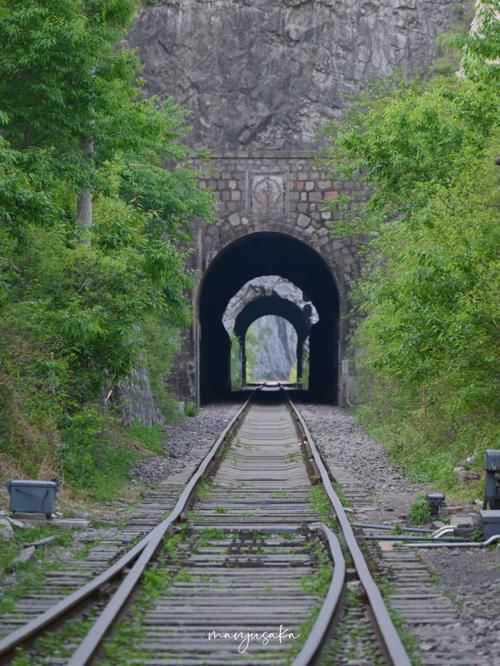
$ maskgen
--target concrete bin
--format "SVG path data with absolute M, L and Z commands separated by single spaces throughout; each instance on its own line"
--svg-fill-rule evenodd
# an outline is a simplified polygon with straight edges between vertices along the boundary
M 9 480 L 6 485 L 10 498 L 10 509 L 13 513 L 17 512 L 28 513 L 42 513 L 48 516 L 56 512 L 56 496 L 58 489 L 58 483 L 54 481 L 30 480 Z

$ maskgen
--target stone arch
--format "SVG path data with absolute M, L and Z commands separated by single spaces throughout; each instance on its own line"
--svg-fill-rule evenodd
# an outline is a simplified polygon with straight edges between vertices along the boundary
M 326 261 L 314 247 L 290 233 L 273 231 L 267 228 L 250 234 L 248 227 L 239 230 L 235 227 L 215 256 L 207 258 L 198 294 L 197 304 L 200 328 L 199 353 L 199 384 L 201 401 L 205 403 L 214 400 L 227 398 L 231 390 L 230 373 L 230 339 L 222 323 L 222 317 L 226 306 L 232 296 L 248 281 L 261 275 L 280 275 L 301 288 L 317 309 L 320 320 L 311 330 L 310 339 L 310 380 L 309 397 L 314 400 L 333 403 L 338 401 L 340 294 L 335 278 Z
M 297 375 L 299 383 L 303 373 L 303 355 L 304 343 L 309 334 L 310 324 L 307 314 L 294 303 L 277 295 L 258 297 L 246 305 L 236 318 L 234 329 L 234 333 L 239 340 L 241 353 L 241 373 L 242 385 L 246 384 L 247 375 L 246 370 L 246 334 L 251 325 L 262 316 L 275 315 L 287 320 L 295 329 L 297 336 L 296 356 L 297 360 Z
M 328 267 L 334 278 L 341 300 L 341 309 L 344 305 L 342 295 L 344 291 L 344 274 L 343 270 L 344 258 L 339 248 L 335 248 L 335 242 L 324 225 L 315 224 L 313 228 L 300 228 L 293 220 L 285 219 L 274 220 L 250 219 L 238 214 L 234 214 L 208 227 L 204 230 L 202 269 L 204 273 L 212 261 L 235 242 L 247 236 L 260 233 L 270 233 L 286 235 L 302 242 L 316 251 Z

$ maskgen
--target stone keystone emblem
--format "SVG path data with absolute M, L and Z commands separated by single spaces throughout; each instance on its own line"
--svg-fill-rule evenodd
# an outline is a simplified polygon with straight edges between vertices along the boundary
M 257 175 L 252 177 L 252 210 L 257 212 L 278 213 L 284 212 L 285 208 L 285 193 L 284 180 L 283 176 L 269 175 Z

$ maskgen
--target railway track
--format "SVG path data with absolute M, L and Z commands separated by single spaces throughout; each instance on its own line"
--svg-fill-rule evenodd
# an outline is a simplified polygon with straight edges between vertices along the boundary
M 132 536 L 139 540 L 129 552 L 103 571 L 88 566 L 85 585 L 66 597 L 61 593 L 33 608 L 35 617 L 0 641 L 0 661 L 7 664 L 17 654 L 18 663 L 82 666 L 91 663 L 171 666 L 252 664 L 263 666 L 274 664 L 390 664 L 404 666 L 411 664 L 367 566 L 331 480 L 300 414 L 280 389 L 259 391 L 240 409 L 187 484 L 170 514 L 142 536 L 148 513 L 146 505 Z M 47 649 L 47 632 L 63 631 L 70 617 L 88 631 L 82 640 L 66 630 L 63 640 Z M 166 498 L 152 504 L 151 523 L 158 521 Z

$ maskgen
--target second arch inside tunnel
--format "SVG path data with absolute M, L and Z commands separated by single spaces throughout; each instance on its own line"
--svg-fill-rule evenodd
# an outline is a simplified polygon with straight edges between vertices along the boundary
M 336 403 L 338 391 L 338 348 L 339 302 L 338 291 L 331 271 L 321 256 L 305 242 L 281 233 L 262 232 L 248 235 L 230 244 L 219 253 L 208 267 L 200 287 L 199 298 L 200 347 L 199 382 L 201 402 L 205 404 L 214 401 L 226 399 L 231 396 L 231 338 L 223 323 L 223 318 L 230 300 L 245 284 L 260 276 L 280 276 L 291 282 L 303 292 L 305 301 L 311 301 L 320 318 L 307 329 L 309 340 L 309 384 L 306 397 L 312 401 Z M 259 312 L 280 316 L 286 311 L 286 319 L 295 321 L 294 328 L 303 335 L 308 326 L 304 312 L 298 313 L 288 301 L 284 303 L 275 298 L 258 300 L 241 315 L 238 326 L 240 333 L 247 328 Z
M 313 304 L 305 302 L 301 290 L 287 280 L 278 276 L 265 276 L 248 282 L 231 300 L 224 316 L 224 325 L 230 334 L 232 343 L 231 362 L 232 386 L 243 386 L 249 382 L 258 382 L 269 380 L 291 382 L 303 387 L 308 385 L 308 339 L 311 325 L 319 319 Z

